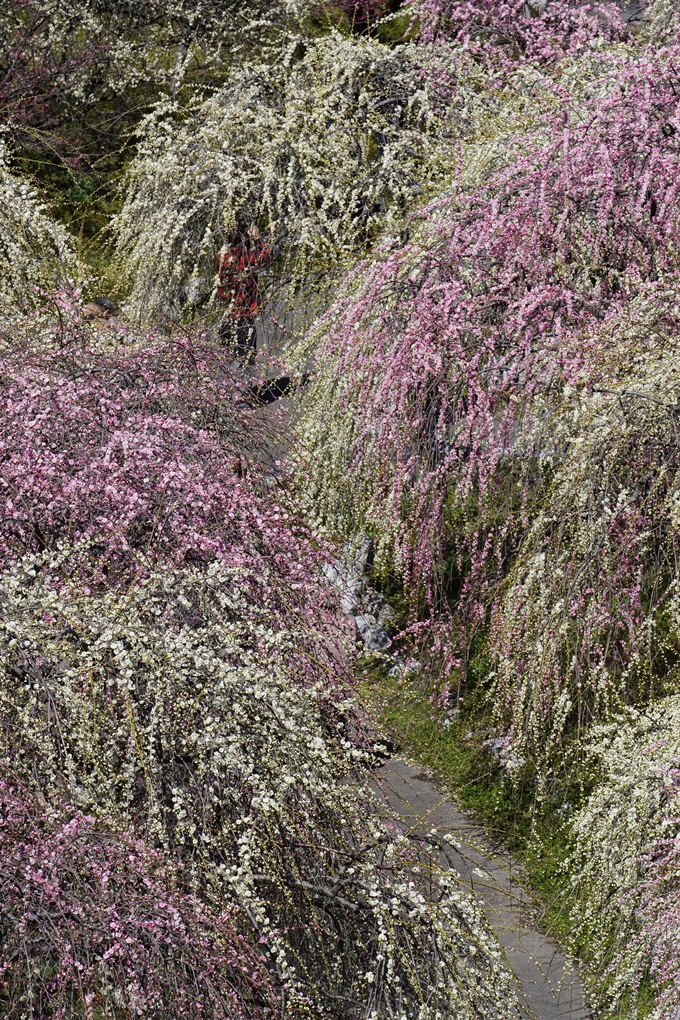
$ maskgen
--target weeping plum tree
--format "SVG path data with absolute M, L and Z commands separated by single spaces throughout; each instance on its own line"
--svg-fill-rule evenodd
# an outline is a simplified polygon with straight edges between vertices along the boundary
M 641 703 L 675 691 L 677 682 L 678 623 L 674 595 L 677 579 L 677 518 L 678 454 L 675 415 L 678 387 L 678 333 L 677 276 L 647 286 L 641 296 L 619 318 L 592 331 L 610 351 L 607 374 L 589 378 L 588 387 L 565 394 L 551 413 L 553 434 L 552 475 L 549 493 L 527 532 L 494 620 L 494 639 L 498 654 L 496 693 L 512 713 L 514 741 L 534 750 L 549 748 L 574 723 L 583 732 L 595 717 L 607 715 L 626 703 Z
M 505 165 L 472 187 L 456 187 L 413 217 L 410 243 L 385 241 L 376 258 L 361 264 L 346 281 L 335 303 L 301 347 L 301 357 L 316 356 L 318 368 L 302 429 L 308 503 L 332 531 L 341 532 L 360 526 L 373 527 L 402 570 L 414 595 L 423 592 L 435 613 L 445 607 L 441 592 L 448 585 L 459 593 L 452 657 L 463 653 L 478 625 L 485 625 L 500 582 L 547 483 L 545 453 L 552 439 L 539 431 L 565 387 L 591 387 L 604 375 L 612 346 L 600 324 L 620 314 L 647 284 L 674 270 L 677 239 L 677 123 L 676 50 L 632 47 L 623 53 L 618 46 L 610 70 L 597 69 L 588 87 L 581 86 L 572 102 L 563 81 L 541 78 L 541 91 L 552 87 L 561 111 L 548 108 L 527 133 L 507 137 Z M 323 449 L 324 472 L 308 470 Z M 454 543 L 445 574 L 444 553 L 449 539 Z M 454 519 L 455 535 L 446 527 Z
M 184 85 L 210 84 L 228 71 L 236 51 L 271 46 L 288 25 L 297 24 L 312 8 L 312 4 L 294 0 L 264 3 L 257 0 L 150 0 L 142 5 L 123 0 L 63 0 L 58 5 L 45 0 L 8 0 L 0 14 L 0 123 L 11 126 L 15 143 L 80 159 L 118 140 L 121 120 L 131 130 L 143 109 L 157 98 L 159 89 L 175 92 Z
M 66 230 L 56 222 L 32 186 L 10 169 L 7 150 L 4 143 L 0 142 L 0 320 L 28 312 L 45 304 L 50 293 L 70 290 L 77 281 L 79 273 L 73 240 Z
M 575 893 L 572 914 L 575 939 L 588 939 L 593 948 L 591 970 L 598 980 L 601 998 L 611 1012 L 630 1016 L 638 1008 L 656 1020 L 670 1020 L 677 1014 L 680 998 L 678 979 L 678 766 L 678 695 L 663 700 L 650 710 L 630 709 L 610 723 L 593 729 L 589 749 L 589 773 L 598 780 L 595 792 L 573 819 L 572 828 L 576 843 L 571 863 Z M 652 1009 L 648 1000 L 650 979 L 655 994 Z
M 0 938 L 1 990 L 12 1016 L 37 1015 L 48 997 L 64 1017 L 97 1009 L 112 1017 L 261 1015 L 410 1017 L 507 1015 L 512 992 L 499 945 L 453 873 L 422 870 L 421 849 L 382 821 L 366 780 L 367 760 L 347 689 L 348 650 L 337 651 L 337 599 L 323 579 L 324 550 L 286 505 L 287 477 L 267 453 L 267 418 L 246 404 L 225 354 L 182 337 L 126 336 L 126 347 L 106 350 L 76 317 L 57 334 L 7 339 L 2 364 L 2 528 L 0 721 L 3 751 L 0 802 L 3 855 L 0 878 L 8 892 Z
M 300 23 L 318 19 L 313 2 L 302 0 L 151 0 L 140 5 L 123 0 L 10 0 L 0 9 L 0 126 L 14 162 L 49 199 L 56 213 L 80 239 L 80 253 L 96 264 L 97 274 L 106 264 L 107 227 L 112 212 L 118 205 L 117 186 L 121 172 L 134 154 L 140 122 L 158 102 L 169 98 L 185 106 L 199 90 L 202 96 L 213 93 L 247 53 L 256 60 L 276 60 L 283 40 L 298 31 Z
M 130 287 L 127 308 L 134 318 L 148 319 L 162 312 L 176 319 L 214 298 L 215 256 L 241 216 L 257 220 L 278 246 L 279 259 L 271 273 L 276 283 L 270 301 L 276 312 L 301 303 L 299 287 L 310 305 L 314 284 L 325 288 L 364 246 L 386 229 L 400 226 L 405 211 L 423 191 L 438 190 L 453 166 L 456 139 L 486 97 L 475 92 L 478 73 L 472 68 L 460 102 L 456 101 L 457 60 L 446 50 L 404 45 L 392 49 L 370 38 L 346 38 L 334 31 L 320 37 L 293 36 L 278 62 L 248 60 L 234 69 L 221 91 L 193 107 L 189 119 L 182 107 L 159 105 L 147 121 L 137 157 L 130 166 L 123 210 L 114 223 L 119 262 Z

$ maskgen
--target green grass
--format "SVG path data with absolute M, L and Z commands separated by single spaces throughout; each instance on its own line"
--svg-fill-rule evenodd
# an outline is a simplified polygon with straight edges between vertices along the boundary
M 486 829 L 490 844 L 508 849 L 523 868 L 527 889 L 532 893 L 538 909 L 534 918 L 539 927 L 584 965 L 583 975 L 594 991 L 599 983 L 597 975 L 587 970 L 593 957 L 587 936 L 571 937 L 571 886 L 566 864 L 572 848 L 568 819 L 591 790 L 575 765 L 552 783 L 548 796 L 537 797 L 536 777 L 529 763 L 511 780 L 483 743 L 493 725 L 484 692 L 483 677 L 471 681 L 471 690 L 462 703 L 460 718 L 445 727 L 446 715 L 432 704 L 426 687 L 416 679 L 388 678 L 386 662 L 378 657 L 363 659 L 359 665 L 360 691 L 365 705 L 390 742 L 438 777 L 443 788 Z M 623 1002 L 617 1017 L 634 1015 L 642 1020 L 652 1012 L 656 992 L 647 978 L 636 992 L 635 1005 Z M 569 748 L 567 744 L 564 761 L 569 761 Z

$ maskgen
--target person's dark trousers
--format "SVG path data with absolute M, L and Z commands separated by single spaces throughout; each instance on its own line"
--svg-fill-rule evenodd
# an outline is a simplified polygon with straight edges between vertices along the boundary
M 257 337 L 255 323 L 252 319 L 237 319 L 232 320 L 224 320 L 220 326 L 219 335 L 221 343 L 226 347 L 230 347 L 234 353 L 235 357 L 247 364 L 252 364 L 255 360 L 257 348 Z
M 290 377 L 281 377 L 276 380 L 267 381 L 262 384 L 250 387 L 250 392 L 256 404 L 261 405 L 265 405 L 273 403 L 285 395 L 290 388 L 291 382 Z

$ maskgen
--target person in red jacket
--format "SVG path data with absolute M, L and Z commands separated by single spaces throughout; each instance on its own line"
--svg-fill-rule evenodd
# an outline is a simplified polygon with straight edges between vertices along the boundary
M 241 220 L 228 244 L 219 252 L 216 259 L 217 287 L 217 301 L 226 308 L 220 331 L 220 338 L 224 344 L 232 347 L 237 357 L 247 364 L 253 364 L 257 348 L 255 318 L 263 310 L 259 287 L 258 270 L 267 264 L 272 256 L 271 250 L 254 223 L 249 226 Z

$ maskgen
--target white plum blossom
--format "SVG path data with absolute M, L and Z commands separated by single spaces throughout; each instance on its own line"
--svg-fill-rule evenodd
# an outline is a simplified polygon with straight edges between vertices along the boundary
M 52 216 L 32 185 L 9 168 L 6 144 L 0 139 L 0 319 L 15 316 L 51 302 L 54 292 L 69 292 L 76 284 L 78 272 L 74 241 L 69 234 Z

